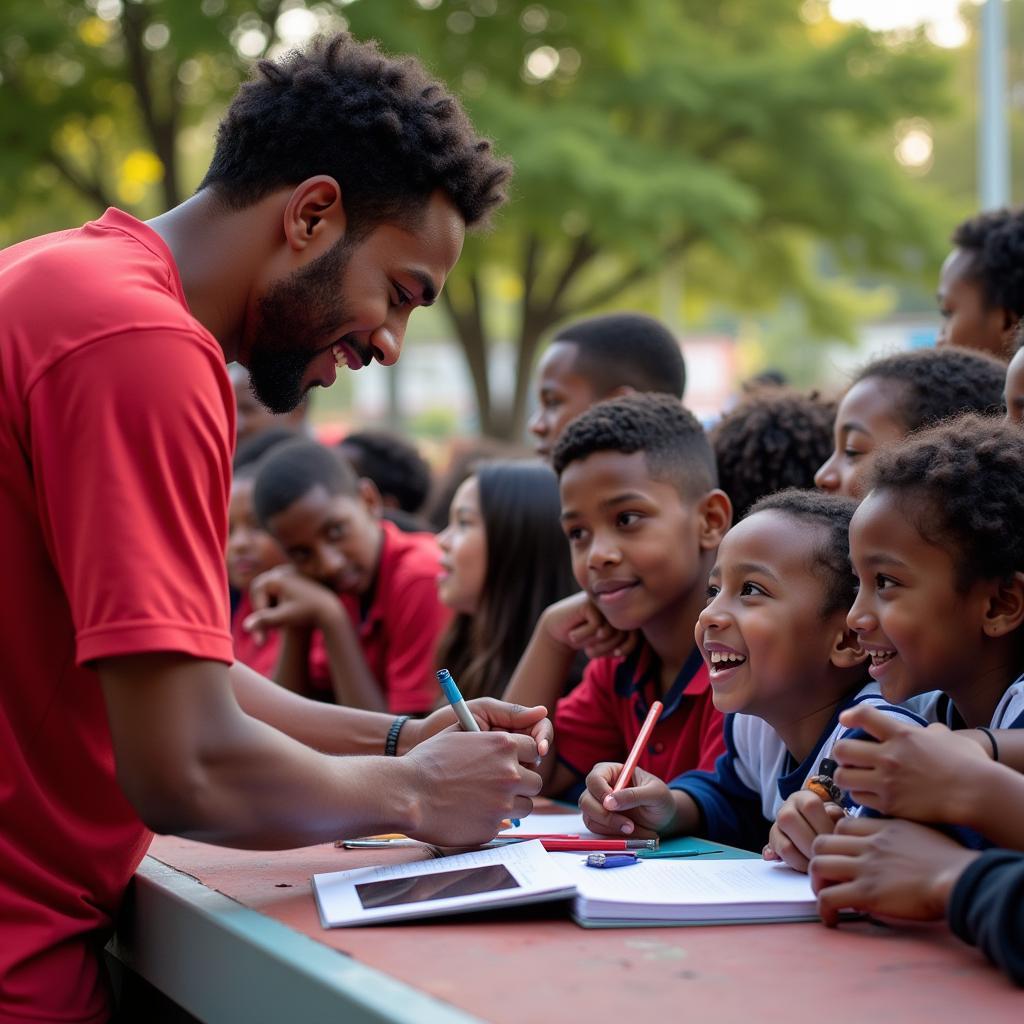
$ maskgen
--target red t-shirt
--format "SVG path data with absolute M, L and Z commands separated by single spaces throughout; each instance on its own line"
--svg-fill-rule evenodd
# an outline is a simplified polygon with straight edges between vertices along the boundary
M 234 416 L 233 395 L 219 344 L 190 314 L 171 253 L 153 230 L 118 210 L 109 210 L 101 219 L 76 230 L 35 238 L 0 253 L 0 653 L 0 1021 L 101 1021 L 110 1012 L 99 955 L 127 883 L 151 838 L 119 788 L 101 686 L 89 663 L 110 656 L 168 650 L 231 663 L 225 554 Z
M 360 603 L 357 595 L 341 594 L 342 602 L 357 627 L 362 651 L 370 672 L 383 688 L 391 713 L 427 712 L 436 707 L 440 694 L 434 667 L 437 644 L 450 618 L 450 612 L 438 599 L 437 581 L 440 571 L 440 550 L 434 535 L 427 533 L 405 533 L 389 521 L 382 520 L 383 541 L 371 604 L 364 617 L 360 618 Z
M 636 653 L 625 658 L 601 658 L 589 661 L 580 684 L 557 704 L 554 721 L 558 758 L 582 778 L 600 761 L 623 762 L 634 744 L 656 693 L 652 660 L 649 648 L 642 646 Z M 723 716 L 713 706 L 708 670 L 696 646 L 662 701 L 665 707 L 637 764 L 665 781 L 688 769 L 713 770 L 717 757 L 725 751 Z

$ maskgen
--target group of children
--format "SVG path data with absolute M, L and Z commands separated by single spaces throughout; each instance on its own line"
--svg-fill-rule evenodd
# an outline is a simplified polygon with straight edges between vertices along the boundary
M 386 517 L 380 490 L 339 451 L 292 439 L 235 470 L 228 572 L 242 595 L 235 617 L 238 656 L 293 689 L 360 707 L 421 715 L 438 703 L 434 669 L 449 667 L 468 697 L 491 695 L 551 710 L 556 738 L 540 767 L 547 795 L 578 797 L 588 828 L 611 835 L 696 835 L 754 850 L 811 874 L 827 924 L 848 908 L 907 917 L 942 917 L 1024 982 L 1024 967 L 1009 938 L 1022 923 L 995 926 L 985 908 L 1023 905 L 1024 857 L 994 847 L 1024 850 L 1024 540 L 1024 447 L 1014 389 L 1024 361 L 949 346 L 880 358 L 863 368 L 836 404 L 769 384 L 754 389 L 708 434 L 681 403 L 686 376 L 677 344 L 665 328 L 646 317 L 619 313 L 564 328 L 540 363 L 534 432 L 541 461 L 499 459 L 478 465 L 453 493 L 447 527 L 438 535 L 404 531 Z M 654 700 L 664 705 L 628 788 L 612 789 Z M 954 298 L 972 286 L 963 265 Z

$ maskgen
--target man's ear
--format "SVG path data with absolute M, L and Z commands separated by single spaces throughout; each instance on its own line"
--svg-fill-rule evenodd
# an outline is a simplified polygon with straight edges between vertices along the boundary
M 601 400 L 603 401 L 635 394 L 637 393 L 636 388 L 630 385 L 623 384 L 615 387 L 604 395 Z
M 733 513 L 731 501 L 724 491 L 716 488 L 708 492 L 701 501 L 698 510 L 701 517 L 700 543 L 703 550 L 713 550 L 717 548 L 725 534 L 731 526 Z
M 982 628 L 986 636 L 993 638 L 1005 636 L 1019 628 L 1024 622 L 1024 572 L 1015 572 L 1008 580 L 993 581 L 984 610 Z
M 359 497 L 367 511 L 375 518 L 381 518 L 383 507 L 383 501 L 379 490 L 374 482 L 368 478 L 359 478 Z
M 868 654 L 860 645 L 859 638 L 855 632 L 843 626 L 836 631 L 830 654 L 830 662 L 836 667 L 842 669 L 852 668 L 862 663 L 868 658 Z
M 283 218 L 283 227 L 287 244 L 297 254 L 311 248 L 318 255 L 330 248 L 344 235 L 347 225 L 347 219 L 342 200 L 340 187 L 335 179 L 327 175 L 318 175 L 307 179 L 294 188 L 285 207 Z

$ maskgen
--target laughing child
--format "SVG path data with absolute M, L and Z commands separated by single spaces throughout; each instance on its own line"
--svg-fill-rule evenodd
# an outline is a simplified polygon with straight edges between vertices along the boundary
M 704 603 L 707 575 L 732 516 L 728 497 L 718 488 L 713 453 L 700 424 L 671 396 L 645 394 L 596 404 L 567 427 L 554 451 L 554 467 L 560 478 L 561 520 L 570 546 L 574 575 L 583 591 L 552 606 L 542 615 L 504 698 L 521 704 L 554 706 L 579 648 L 592 658 L 579 685 L 558 703 L 554 717 L 556 757 L 549 753 L 541 767 L 549 794 L 581 782 L 596 761 L 626 758 L 653 701 L 660 700 L 665 707 L 639 763 L 649 771 L 670 775 L 691 768 L 711 766 L 723 749 L 722 718 L 712 705 L 707 670 L 693 639 L 693 627 Z M 621 651 L 622 634 L 636 632 L 636 642 L 627 655 Z
M 641 830 L 665 836 L 698 835 L 750 849 L 762 849 L 772 824 L 790 804 L 802 826 L 779 838 L 773 856 L 805 871 L 814 837 L 831 829 L 842 808 L 802 788 L 846 730 L 838 722 L 842 710 L 868 701 L 890 714 L 921 723 L 912 713 L 887 705 L 865 670 L 866 655 L 845 620 L 854 596 L 854 580 L 849 563 L 847 529 L 856 504 L 848 499 L 793 489 L 764 499 L 723 540 L 707 587 L 707 604 L 696 623 L 696 640 L 707 663 L 716 707 L 726 714 L 726 751 L 711 771 L 687 771 L 667 784 L 649 771 L 636 771 L 632 786 L 611 794 L 622 763 L 598 764 L 590 774 L 581 804 L 589 829 L 616 836 Z
M 861 585 L 848 620 L 871 659 L 870 671 L 888 700 L 912 703 L 926 719 L 960 730 L 990 730 L 975 738 L 990 752 L 1019 770 L 1023 767 L 1024 713 L 1024 539 L 1024 437 L 1016 426 L 991 418 L 966 416 L 918 434 L 880 455 L 873 469 L 870 492 L 853 518 L 850 531 L 851 557 Z

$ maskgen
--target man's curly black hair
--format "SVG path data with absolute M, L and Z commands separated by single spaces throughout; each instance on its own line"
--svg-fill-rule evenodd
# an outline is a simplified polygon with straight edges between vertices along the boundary
M 979 214 L 959 224 L 952 235 L 953 244 L 970 255 L 970 261 L 964 270 L 967 276 L 981 285 L 985 301 L 989 308 L 1001 308 L 1007 311 L 1012 321 L 1020 320 L 1024 315 L 1024 208 L 991 211 Z
M 881 452 L 872 467 L 869 482 L 873 493 L 892 494 L 902 511 L 926 541 L 949 551 L 957 567 L 958 585 L 963 589 L 979 579 L 1003 579 L 1024 568 L 1024 435 L 1018 427 L 997 418 L 965 415 L 909 437 Z
M 850 386 L 869 379 L 891 381 L 897 386 L 891 413 L 905 425 L 908 433 L 933 425 L 958 414 L 971 412 L 984 414 L 1002 411 L 1006 364 L 987 353 L 954 347 L 940 349 L 921 349 L 904 352 L 875 360 L 859 371 Z
M 595 453 L 607 451 L 629 454 L 643 452 L 650 476 L 675 485 L 685 498 L 696 498 L 717 487 L 717 474 L 713 452 L 704 430 L 694 416 L 675 398 L 666 394 L 646 393 L 626 396 L 597 403 L 571 422 L 561 436 L 553 451 L 552 464 L 559 478 L 570 463 L 582 460 Z
M 392 497 L 401 511 L 417 513 L 424 504 L 431 486 L 431 471 L 429 465 L 412 442 L 386 430 L 367 430 L 350 433 L 340 442 L 339 447 L 358 475 L 372 480 L 384 500 Z
M 803 526 L 818 527 L 819 541 L 812 551 L 811 567 L 816 577 L 824 575 L 826 582 L 826 597 L 821 609 L 822 619 L 826 618 L 838 610 L 851 608 L 856 597 L 857 581 L 850 561 L 848 536 L 850 521 L 858 505 L 856 500 L 839 495 L 826 493 L 819 490 L 791 488 L 762 498 L 751 507 L 745 519 L 762 512 L 775 511 L 796 519 Z
M 220 124 L 214 156 L 199 189 L 209 187 L 232 209 L 248 207 L 278 188 L 296 185 L 317 174 L 331 175 L 339 184 L 350 230 L 357 235 L 382 222 L 394 222 L 420 210 L 435 190 L 442 189 L 459 211 L 468 227 L 484 221 L 492 210 L 504 201 L 504 189 L 511 175 L 511 165 L 493 155 L 490 142 L 477 134 L 459 102 L 412 57 L 394 58 L 381 54 L 375 42 L 358 42 L 344 32 L 327 39 L 318 38 L 304 51 L 292 51 L 277 61 L 260 60 L 254 78 L 241 87 Z
M 816 393 L 807 394 L 778 387 L 764 387 L 754 391 L 721 419 L 711 432 L 710 438 L 717 462 L 719 484 L 731 499 L 736 519 L 740 518 L 761 498 L 787 488 L 810 488 L 814 486 L 814 474 L 831 455 L 835 404 L 820 399 Z

